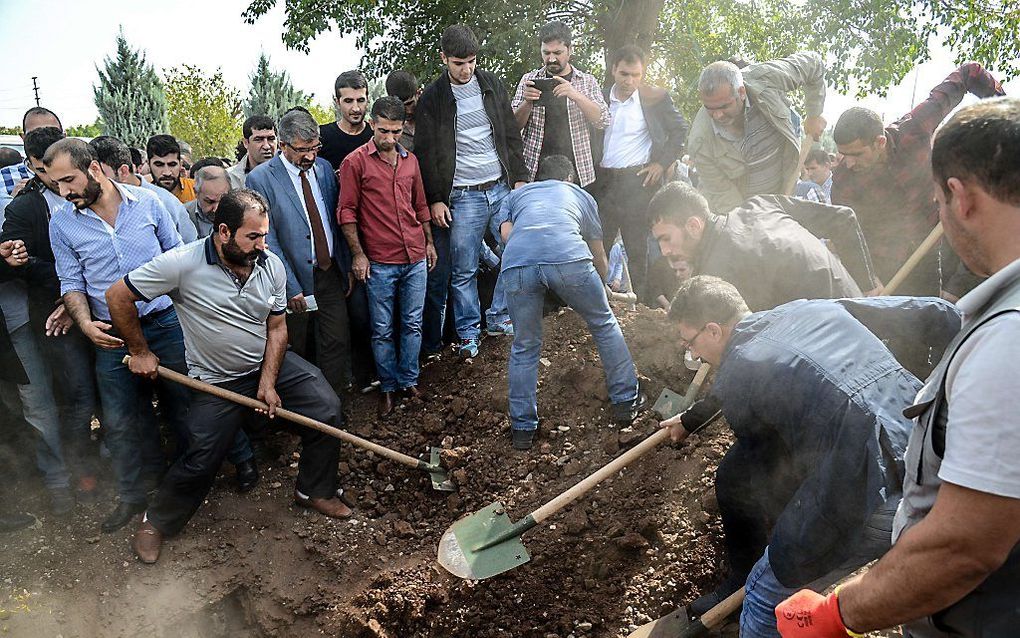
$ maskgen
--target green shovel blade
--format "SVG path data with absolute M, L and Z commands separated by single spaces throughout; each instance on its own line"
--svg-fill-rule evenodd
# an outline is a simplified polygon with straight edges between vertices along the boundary
M 446 471 L 441 468 L 440 461 L 440 456 L 441 448 L 435 447 L 430 447 L 430 459 L 429 464 L 431 468 L 429 472 L 433 488 L 440 491 L 455 491 L 455 487 L 453 483 L 450 479 Z
M 477 549 L 489 541 L 516 528 L 528 529 L 510 521 L 501 502 L 496 502 L 455 522 L 446 532 L 440 542 L 438 561 L 443 567 L 457 577 L 475 580 L 482 580 L 510 570 L 529 561 L 530 556 L 521 541 L 519 534 L 486 549 Z
M 685 397 L 664 387 L 652 408 L 663 420 L 668 419 L 682 412 L 688 407 L 685 403 Z

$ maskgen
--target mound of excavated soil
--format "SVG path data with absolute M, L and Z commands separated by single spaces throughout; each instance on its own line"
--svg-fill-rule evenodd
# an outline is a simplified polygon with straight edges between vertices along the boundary
M 79 505 L 74 518 L 60 522 L 46 518 L 44 496 L 26 480 L 21 485 L 28 509 L 40 512 L 41 526 L 0 538 L 0 630 L 15 636 L 113 636 L 146 633 L 177 638 L 235 636 L 472 636 L 617 637 L 711 588 L 722 572 L 719 527 L 712 487 L 713 471 L 730 440 L 724 426 L 717 424 L 679 448 L 661 446 L 524 538 L 532 562 L 482 582 L 460 581 L 435 563 L 438 538 L 455 519 L 500 499 L 516 521 L 654 431 L 656 422 L 649 412 L 628 428 L 618 429 L 609 419 L 605 385 L 596 350 L 582 321 L 569 310 L 547 318 L 539 388 L 540 436 L 533 451 L 516 453 L 509 445 L 506 375 L 507 339 L 487 338 L 476 361 L 461 362 L 449 353 L 424 367 L 421 382 L 428 400 L 407 402 L 385 421 L 375 419 L 375 395 L 357 397 L 349 407 L 353 432 L 409 454 L 421 454 L 431 445 L 442 446 L 458 492 L 433 492 L 426 475 L 345 445 L 341 467 L 344 498 L 357 509 L 354 519 L 336 522 L 291 506 L 297 439 L 283 432 L 270 437 L 276 452 L 256 490 L 244 496 L 233 493 L 230 468 L 183 534 L 166 542 L 160 564 L 150 567 L 135 562 L 128 545 L 132 526 L 112 535 L 100 535 L 97 527 L 109 504 Z M 660 311 L 619 309 L 619 316 L 650 400 L 665 386 L 682 392 L 691 378 Z

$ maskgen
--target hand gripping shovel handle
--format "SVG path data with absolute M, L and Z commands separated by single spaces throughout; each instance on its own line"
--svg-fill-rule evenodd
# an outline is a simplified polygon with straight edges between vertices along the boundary
M 274 414 L 284 419 L 322 432 L 357 446 L 371 451 L 383 457 L 413 468 L 429 468 L 429 464 L 409 456 L 384 447 L 347 432 L 289 410 L 278 408 Z M 158 365 L 157 371 L 160 377 L 180 384 L 195 390 L 207 393 L 253 409 L 268 410 L 267 404 L 244 395 L 201 381 Z M 126 366 L 130 360 L 130 356 L 125 356 L 123 361 Z
M 635 460 L 667 439 L 669 435 L 668 429 L 662 428 L 637 445 L 587 477 L 577 484 L 544 505 L 532 512 L 531 516 L 537 525 L 566 507 L 589 491 L 596 485 L 619 471 Z M 700 388 L 711 367 L 709 364 L 703 362 L 683 399 L 688 407 Z
M 941 239 L 943 232 L 942 222 L 939 222 L 920 245 L 895 274 L 888 284 L 881 290 L 880 295 L 892 295 L 895 291 L 912 272 L 920 262 Z

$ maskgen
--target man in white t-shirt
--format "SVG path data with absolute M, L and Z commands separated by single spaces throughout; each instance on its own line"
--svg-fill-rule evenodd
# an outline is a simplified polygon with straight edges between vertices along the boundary
M 866 573 L 826 597 L 802 590 L 775 608 L 782 637 L 836 638 L 903 624 L 907 638 L 967 637 L 996 638 L 1017 635 L 1020 612 L 1020 422 L 1016 405 L 1020 382 L 1016 367 L 1020 352 L 1020 99 L 998 97 L 959 110 L 938 132 L 933 143 L 932 164 L 941 221 L 951 245 L 972 273 L 989 278 L 958 301 L 964 316 L 964 325 L 906 414 L 917 419 L 906 450 L 904 491 L 893 529 L 894 547 Z

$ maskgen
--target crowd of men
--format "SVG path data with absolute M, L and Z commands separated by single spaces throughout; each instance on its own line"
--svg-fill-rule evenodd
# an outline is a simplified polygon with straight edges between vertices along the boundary
M 729 569 L 717 589 L 688 606 L 697 617 L 738 589 L 745 589 L 741 636 L 840 636 L 905 623 L 911 636 L 1006 636 L 1020 619 L 1020 430 L 1007 402 L 1019 390 L 1012 366 L 1020 352 L 1020 103 L 1010 98 L 984 100 L 943 122 L 968 91 L 983 99 L 1004 95 L 1000 84 L 976 62 L 959 66 L 915 109 L 887 127 L 870 109 L 850 108 L 834 124 L 835 153 L 820 149 L 826 86 L 823 58 L 811 51 L 757 64 L 711 63 L 697 80 L 701 106 L 689 125 L 664 89 L 646 83 L 647 55 L 633 44 L 611 53 L 606 83 L 572 64 L 573 34 L 557 20 L 538 31 L 541 67 L 524 75 L 513 90 L 478 64 L 479 43 L 469 26 L 451 25 L 440 38 L 442 74 L 423 88 L 406 70 L 388 74 L 385 95 L 369 104 L 367 78 L 357 69 L 339 74 L 334 86 L 337 121 L 320 125 L 299 105 L 277 120 L 257 114 L 244 121 L 236 164 L 209 157 L 193 163 L 187 143 L 159 133 L 138 150 L 113 137 L 67 138 L 57 114 L 36 106 L 23 119 L 25 160 L 2 153 L 0 203 L 0 387 L 36 433 L 37 466 L 57 518 L 96 495 L 104 455 L 112 468 L 118 498 L 100 528 L 112 533 L 143 514 L 132 544 L 142 562 L 156 562 L 164 536 L 179 533 L 203 502 L 224 459 L 234 466 L 238 492 L 255 488 L 264 429 L 280 405 L 343 428 L 342 397 L 377 390 L 379 419 L 387 418 L 401 401 L 425 401 L 419 365 L 450 346 L 464 360 L 482 356 L 482 335 L 512 337 L 507 377 L 512 447 L 528 451 L 539 433 L 537 386 L 544 311 L 551 296 L 583 317 L 599 350 L 614 422 L 629 425 L 647 403 L 610 299 L 615 291 L 631 290 L 640 303 L 667 309 L 672 336 L 717 371 L 709 396 L 664 424 L 678 442 L 722 414 L 737 437 L 715 476 Z M 332 518 L 352 515 L 338 491 L 339 441 L 319 432 L 304 429 L 294 501 Z M 261 414 L 162 378 L 160 366 L 264 402 Z M 893 298 L 878 295 L 940 220 L 948 240 L 919 263 Z M 34 521 L 5 493 L 0 531 L 18 530 Z M 818 594 L 875 558 L 877 565 L 828 596 Z M 803 91 L 804 116 L 792 107 L 790 93 Z M 101 423 L 102 455 L 93 434 L 93 416 Z

